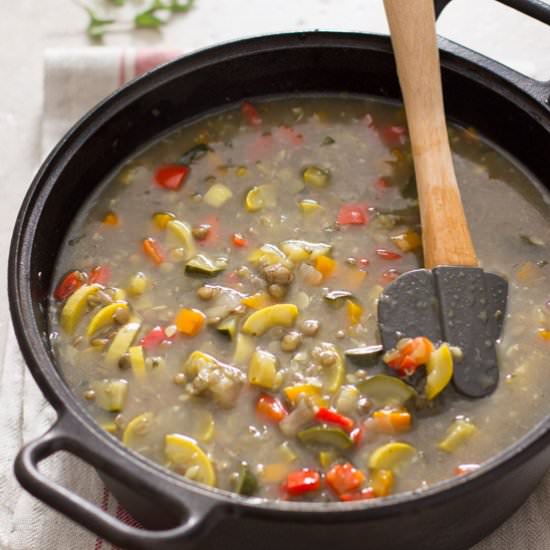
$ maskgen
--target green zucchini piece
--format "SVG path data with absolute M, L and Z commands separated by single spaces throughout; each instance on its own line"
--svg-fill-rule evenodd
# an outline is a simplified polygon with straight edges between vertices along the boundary
M 236 316 L 229 316 L 224 319 L 216 326 L 216 330 L 221 334 L 228 337 L 230 340 L 234 340 L 236 336 L 237 332 L 237 327 L 238 321 Z
M 240 495 L 249 496 L 253 495 L 258 489 L 258 481 L 256 477 L 249 467 L 246 463 L 242 463 L 240 467 L 239 471 L 235 478 L 234 487 L 235 492 Z
M 189 165 L 193 162 L 199 160 L 205 156 L 209 152 L 213 150 L 207 145 L 203 143 L 198 143 L 200 144 L 195 145 L 189 149 L 182 155 L 178 161 L 178 164 Z
M 352 348 L 344 351 L 345 357 L 358 366 L 365 367 L 372 366 L 376 364 L 383 351 L 383 345 L 371 345 L 369 346 L 361 346 L 356 348 Z
M 341 450 L 349 449 L 353 444 L 353 442 L 349 435 L 339 428 L 324 426 L 316 426 L 300 431 L 297 435 L 300 441 L 305 444 L 312 445 L 317 445 L 325 447 L 334 447 Z
M 214 261 L 202 254 L 198 254 L 187 262 L 185 268 L 186 273 L 191 274 L 195 274 L 203 276 L 213 277 L 223 271 L 227 268 L 227 261 L 223 258 L 219 258 Z
M 390 405 L 403 405 L 409 400 L 417 395 L 416 390 L 412 387 L 396 377 L 380 374 L 378 374 L 356 384 L 359 391 L 373 402 L 376 407 L 382 407 Z

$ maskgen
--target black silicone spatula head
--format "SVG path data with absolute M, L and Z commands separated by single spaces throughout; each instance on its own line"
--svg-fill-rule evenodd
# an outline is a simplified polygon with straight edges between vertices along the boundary
M 385 289 L 380 299 L 378 310 L 381 337 L 385 349 L 393 348 L 400 338 L 426 336 L 436 343 L 444 341 L 461 349 L 464 358 L 454 364 L 453 382 L 457 390 L 470 397 L 481 397 L 493 392 L 498 382 L 498 367 L 495 344 L 501 330 L 506 306 L 507 282 L 494 274 L 485 273 L 479 267 L 463 208 L 452 161 L 445 120 L 435 25 L 433 0 L 406 2 L 399 0 L 384 0 L 406 112 L 416 176 L 421 217 L 424 264 L 426 268 L 404 274 Z
M 499 374 L 495 344 L 503 325 L 508 286 L 503 278 L 491 273 L 485 273 L 481 268 L 461 267 L 439 267 L 432 270 L 420 269 L 405 273 L 388 286 L 380 296 L 378 308 L 379 329 L 384 349 L 394 348 L 400 339 L 406 337 L 426 336 L 435 343 L 443 341 L 462 350 L 462 358 L 455 361 L 453 379 L 454 386 L 461 393 L 469 397 L 477 398 L 490 394 L 498 384 Z

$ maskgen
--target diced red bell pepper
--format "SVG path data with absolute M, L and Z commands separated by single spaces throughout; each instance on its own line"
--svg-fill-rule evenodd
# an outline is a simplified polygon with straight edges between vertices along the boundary
M 367 487 L 355 492 L 347 493 L 340 495 L 340 501 L 347 502 L 365 500 L 376 498 L 376 495 L 372 487 Z
M 316 420 L 321 422 L 325 422 L 337 425 L 343 428 L 345 431 L 350 432 L 353 430 L 354 424 L 353 420 L 330 409 L 325 407 L 320 407 L 315 415 Z
M 402 145 L 406 142 L 407 136 L 407 131 L 405 127 L 397 125 L 391 125 L 379 130 L 379 134 L 381 139 L 386 146 L 391 147 L 397 147 Z
M 342 464 L 336 464 L 326 473 L 326 482 L 333 492 L 340 495 L 352 492 L 358 489 L 366 479 L 364 473 L 356 468 L 350 463 L 346 463 Z
M 402 258 L 402 255 L 393 251 L 381 248 L 377 248 L 379 249 L 376 249 L 376 254 L 381 258 L 385 260 L 396 260 Z
M 99 265 L 94 267 L 90 273 L 89 278 L 89 282 L 92 284 L 96 284 L 107 285 L 111 278 L 112 274 L 111 268 L 105 265 Z
M 254 127 L 258 127 L 262 125 L 262 120 L 256 108 L 248 101 L 244 101 L 241 106 L 241 112 L 247 122 Z
M 157 326 L 149 330 L 151 331 L 141 339 L 140 344 L 146 351 L 151 351 L 157 348 L 163 341 L 168 339 L 162 326 Z
M 53 294 L 55 299 L 59 301 L 62 301 L 66 299 L 72 294 L 81 286 L 85 283 L 86 279 L 85 274 L 80 271 L 75 270 L 66 274 L 55 289 Z
M 288 474 L 286 483 L 283 486 L 283 490 L 288 494 L 292 496 L 298 496 L 310 492 L 318 490 L 320 487 L 320 474 L 315 470 L 306 468 L 306 469 L 295 471 Z
M 186 179 L 190 172 L 189 166 L 181 164 L 169 164 L 158 167 L 155 172 L 154 177 L 156 184 L 165 189 L 174 191 L 179 189 Z
M 368 223 L 368 214 L 367 216 L 365 205 L 361 204 L 346 204 L 341 207 L 337 217 L 336 222 L 339 225 L 363 225 Z
M 262 393 L 259 398 L 256 404 L 256 413 L 272 422 L 278 423 L 289 414 L 280 401 L 274 397 L 268 394 Z
M 249 244 L 247 240 L 242 234 L 238 233 L 234 233 L 232 236 L 232 242 L 234 246 L 241 248 L 245 247 Z
M 427 338 L 422 336 L 411 339 L 409 343 L 397 350 L 391 351 L 384 356 L 384 360 L 389 367 L 397 371 L 400 376 L 410 376 L 420 366 L 427 363 L 434 347 L 431 341 Z

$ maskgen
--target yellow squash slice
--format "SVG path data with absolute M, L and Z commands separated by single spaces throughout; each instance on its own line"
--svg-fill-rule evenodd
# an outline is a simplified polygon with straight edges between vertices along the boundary
M 287 303 L 285 304 L 277 304 L 263 308 L 251 314 L 244 323 L 242 329 L 244 333 L 259 336 L 263 334 L 271 328 L 278 326 L 289 327 L 293 325 L 298 314 L 298 309 L 296 305 Z
M 409 444 L 401 442 L 390 442 L 379 447 L 370 455 L 368 463 L 369 468 L 377 470 L 389 470 L 393 471 L 402 467 L 413 460 L 416 456 L 417 452 L 415 448 Z
M 451 381 L 453 374 L 453 360 L 451 352 L 447 343 L 444 343 L 436 350 L 432 352 L 426 366 L 427 375 L 426 386 L 426 397 L 430 400 L 434 399 Z
M 86 311 L 88 304 L 88 298 L 99 290 L 100 287 L 96 285 L 82 285 L 67 300 L 61 312 L 60 321 L 60 325 L 65 332 L 72 335 L 77 325 Z
M 120 328 L 113 340 L 106 354 L 106 362 L 108 366 L 116 366 L 121 357 L 126 353 L 134 340 L 141 326 L 140 321 L 131 321 Z
M 87 327 L 86 335 L 89 339 L 96 333 L 107 326 L 115 322 L 114 317 L 117 310 L 122 309 L 128 311 L 129 309 L 128 303 L 124 302 L 115 302 L 105 306 L 98 311 L 92 318 Z
M 215 486 L 216 477 L 214 469 L 211 462 L 206 454 L 192 438 L 179 434 L 169 434 L 165 436 L 165 456 L 169 467 L 189 478 L 195 481 L 211 486 Z

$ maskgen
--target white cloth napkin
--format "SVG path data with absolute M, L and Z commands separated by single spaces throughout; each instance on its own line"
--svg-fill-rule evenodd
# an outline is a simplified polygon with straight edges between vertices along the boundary
M 8 334 L 4 359 L 0 364 L 0 496 L 0 550 L 32 550 L 39 549 L 74 550 L 106 550 L 114 547 L 68 520 L 40 502 L 21 489 L 13 475 L 12 466 L 15 455 L 23 444 L 43 434 L 55 422 L 55 413 L 46 401 L 26 368 L 12 330 Z M 50 50 L 45 55 L 45 97 L 42 139 L 43 153 L 47 153 L 51 148 L 79 117 L 101 99 L 132 78 L 175 56 L 178 52 L 166 50 L 143 50 L 102 48 Z M 550 472 L 543 482 L 520 510 L 492 535 L 477 545 L 474 550 L 550 550 Z M 106 489 L 94 470 L 77 459 L 65 453 L 58 453 L 41 465 L 45 474 L 125 522 L 132 523 L 132 519 Z

